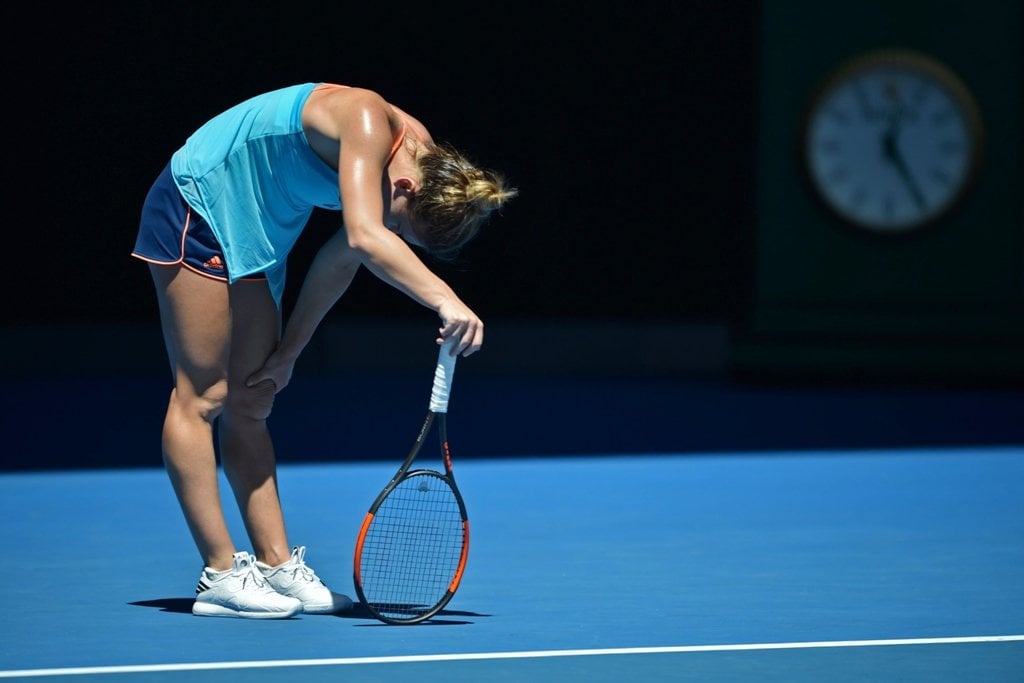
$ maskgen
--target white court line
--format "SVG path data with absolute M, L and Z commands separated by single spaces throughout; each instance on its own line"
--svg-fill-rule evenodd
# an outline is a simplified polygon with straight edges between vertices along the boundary
M 739 644 L 695 645 L 652 647 L 477 653 L 368 657 L 196 663 L 54 668 L 0 671 L 0 678 L 82 675 L 263 668 L 325 666 L 392 663 L 519 659 L 584 656 L 714 652 L 804 649 L 978 643 L 1024 641 L 1024 635 L 998 635 L 992 636 L 866 640 Z

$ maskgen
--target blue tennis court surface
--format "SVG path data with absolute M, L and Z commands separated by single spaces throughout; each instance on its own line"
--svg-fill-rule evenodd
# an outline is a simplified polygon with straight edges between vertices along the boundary
M 641 454 L 456 460 L 456 473 L 470 509 L 472 540 L 467 572 L 460 591 L 440 616 L 420 626 L 385 626 L 359 610 L 343 616 L 305 616 L 283 621 L 198 618 L 189 613 L 200 565 L 164 473 L 156 468 L 3 473 L 0 477 L 0 519 L 8 578 L 0 591 L 6 614 L 0 648 L 0 677 L 64 680 L 297 680 L 610 681 L 1017 681 L 1024 668 L 1024 446 Z M 282 464 L 281 489 L 292 542 L 309 546 L 307 559 L 330 586 L 351 595 L 352 548 L 365 508 L 397 463 L 381 462 Z M 244 539 L 239 518 L 232 517 L 237 539 Z

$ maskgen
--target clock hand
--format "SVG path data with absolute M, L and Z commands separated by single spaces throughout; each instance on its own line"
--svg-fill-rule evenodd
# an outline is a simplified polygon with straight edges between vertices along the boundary
M 898 107 L 892 120 L 882 139 L 883 153 L 883 158 L 895 167 L 919 209 L 926 210 L 926 201 L 899 148 L 897 140 L 902 116 L 902 107 Z

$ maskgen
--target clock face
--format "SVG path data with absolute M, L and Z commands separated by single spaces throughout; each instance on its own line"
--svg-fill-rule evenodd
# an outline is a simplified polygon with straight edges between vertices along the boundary
M 889 50 L 869 53 L 855 59 L 830 76 L 809 109 L 804 132 L 803 149 L 807 173 L 818 196 L 840 218 L 859 227 L 882 233 L 899 233 L 934 222 L 949 211 L 967 190 L 977 169 L 981 145 L 981 127 L 977 106 L 966 88 L 953 73 L 934 60 L 914 52 Z

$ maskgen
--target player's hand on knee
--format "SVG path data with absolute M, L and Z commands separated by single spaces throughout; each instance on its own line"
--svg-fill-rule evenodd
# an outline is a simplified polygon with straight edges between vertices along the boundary
M 275 393 L 284 389 L 290 382 L 295 362 L 282 360 L 276 352 L 270 356 L 262 368 L 248 377 L 246 381 L 246 386 L 251 388 L 269 380 L 273 385 Z
M 242 391 L 242 397 L 235 396 L 233 402 L 236 406 L 236 410 L 240 410 L 251 419 L 264 420 L 268 418 L 273 409 L 277 388 L 273 380 L 268 378 L 247 386 Z

